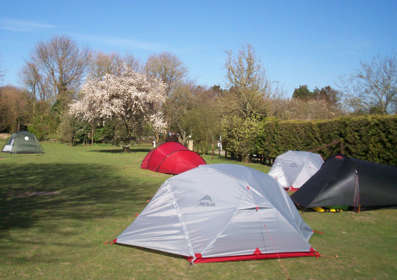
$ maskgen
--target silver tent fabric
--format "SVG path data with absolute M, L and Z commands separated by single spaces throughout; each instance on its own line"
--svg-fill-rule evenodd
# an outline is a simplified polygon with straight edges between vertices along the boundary
M 268 174 L 272 177 L 284 188 L 299 188 L 319 170 L 324 162 L 322 158 L 319 154 L 303 151 L 288 151 L 280 155 L 276 158 L 272 167 Z
M 308 241 L 312 234 L 312 230 L 301 218 L 289 196 L 278 184 L 274 179 L 262 172 L 244 166 L 228 164 L 203 165 L 173 177 L 165 181 L 145 208 L 129 227 L 117 237 L 116 243 L 148 248 L 189 257 L 199 253 L 204 257 L 213 257 L 251 255 L 258 247 L 262 253 L 301 252 L 310 251 L 311 247 Z

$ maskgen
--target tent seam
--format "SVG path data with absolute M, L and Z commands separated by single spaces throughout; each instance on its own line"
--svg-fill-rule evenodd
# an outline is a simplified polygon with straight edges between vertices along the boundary
M 219 236 L 223 234 L 226 229 L 230 224 L 232 220 L 235 215 L 240 209 L 239 207 L 236 207 L 235 211 L 234 211 L 229 220 L 222 229 L 215 237 L 214 239 L 210 241 L 206 247 L 202 250 L 201 254 L 204 255 L 207 249 L 211 246 L 218 240 Z
M 166 154 L 165 154 L 163 158 L 159 164 L 156 169 L 157 172 L 168 157 L 176 153 L 182 151 L 186 151 L 184 150 L 177 150 L 170 153 Z
M 174 203 L 173 204 L 176 209 L 178 218 L 182 226 L 183 231 L 186 239 L 187 240 L 187 244 L 190 250 L 190 252 L 193 258 L 195 258 L 195 253 L 193 249 L 193 247 L 191 243 L 190 237 L 188 233 L 187 228 L 182 218 L 182 214 L 180 210 L 180 208 L 176 200 L 176 199 L 175 195 L 171 186 L 172 185 L 168 183 L 168 188 L 173 198 Z
M 241 200 L 240 200 L 238 205 L 235 210 L 231 216 L 229 220 L 222 229 L 215 237 L 215 238 L 209 242 L 207 246 L 202 250 L 201 254 L 203 255 L 208 248 L 214 244 L 219 237 L 221 235 L 222 235 L 227 228 L 230 224 L 233 218 L 236 214 L 239 210 L 240 211 Z M 242 187 L 245 188 L 244 186 L 248 185 L 248 184 L 245 179 L 245 184 L 242 184 Z M 223 175 L 225 175 L 221 172 L 218 173 L 220 173 Z M 245 195 L 248 197 L 248 194 Z M 274 207 L 273 204 L 272 206 Z

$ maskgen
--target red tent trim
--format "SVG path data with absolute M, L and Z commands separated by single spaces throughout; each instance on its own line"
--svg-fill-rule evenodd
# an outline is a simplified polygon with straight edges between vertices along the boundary
M 300 189 L 298 188 L 296 188 L 292 186 L 284 188 L 286 191 L 292 191 L 294 192 Z
M 232 256 L 219 257 L 215 257 L 203 258 L 201 254 L 195 254 L 195 259 L 191 256 L 186 258 L 189 262 L 198 263 L 224 262 L 227 261 L 240 261 L 251 260 L 270 259 L 288 258 L 297 257 L 320 257 L 320 254 L 312 248 L 307 252 L 295 252 L 273 253 L 261 253 L 257 247 L 252 255 Z

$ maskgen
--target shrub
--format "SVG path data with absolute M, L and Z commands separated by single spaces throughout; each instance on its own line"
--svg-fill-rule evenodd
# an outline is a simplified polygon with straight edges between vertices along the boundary
M 336 153 L 342 152 L 348 156 L 364 160 L 393 165 L 397 165 L 397 115 L 386 116 L 378 115 L 370 115 L 372 116 L 346 117 L 336 119 L 319 121 L 280 121 L 276 119 L 268 119 L 261 121 L 251 122 L 245 126 L 240 122 L 236 120 L 227 123 L 229 126 L 224 127 L 224 146 L 227 151 L 241 156 L 246 152 L 259 154 L 264 158 L 274 158 L 280 154 L 290 150 L 295 150 L 316 151 L 326 158 Z M 251 133 L 244 133 L 248 130 Z
M 256 140 L 259 122 L 254 118 L 255 117 L 243 119 L 237 116 L 233 116 L 224 120 L 223 125 L 224 130 L 223 133 L 223 137 L 226 144 L 227 150 L 233 154 L 233 157 L 237 157 L 243 161 L 248 161 L 249 154 L 256 153 Z

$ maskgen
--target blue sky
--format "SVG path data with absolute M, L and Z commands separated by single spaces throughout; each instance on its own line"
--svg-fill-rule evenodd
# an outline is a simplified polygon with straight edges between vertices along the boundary
M 269 79 L 278 83 L 286 92 L 287 96 L 291 95 L 294 88 L 304 84 L 308 85 L 311 89 L 328 85 L 336 86 L 340 78 L 349 75 L 360 68 L 360 62 L 368 62 L 375 56 L 388 56 L 397 53 L 397 1 L 391 0 L 366 1 L 362 0 L 309 1 L 305 0 L 295 1 L 232 1 L 185 1 L 117 1 L 82 1 L 36 1 L 2 1 L 0 12 L 0 67 L 5 75 L 2 83 L 23 86 L 18 75 L 38 42 L 50 40 L 54 35 L 67 35 L 81 47 L 108 53 L 131 54 L 143 62 L 151 55 L 167 51 L 177 56 L 189 70 L 189 78 L 198 84 L 206 86 L 217 84 L 224 87 L 226 82 L 224 64 L 227 50 L 237 51 L 244 45 L 249 43 L 253 46 L 265 69 Z

